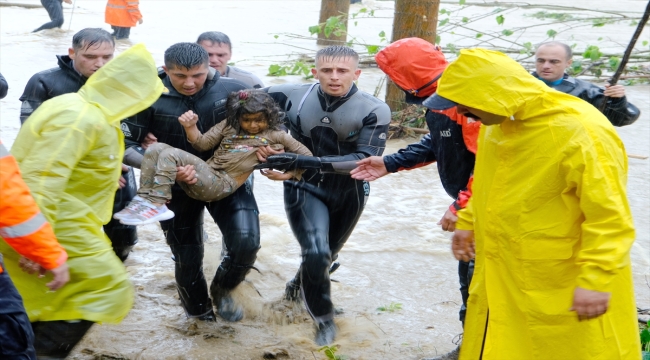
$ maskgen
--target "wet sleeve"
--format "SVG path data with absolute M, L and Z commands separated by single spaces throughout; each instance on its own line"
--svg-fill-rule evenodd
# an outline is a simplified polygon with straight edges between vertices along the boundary
M 467 187 L 459 191 L 458 195 L 454 202 L 450 205 L 449 209 L 453 214 L 457 215 L 458 211 L 466 207 L 471 197 L 472 193 L 473 173 L 468 182 Z
M 223 132 L 226 126 L 226 121 L 222 121 L 212 127 L 205 133 L 200 135 L 195 142 L 190 142 L 188 138 L 188 142 L 197 150 L 202 152 L 213 149 L 215 146 L 219 145 L 223 138 Z
M 50 223 L 55 224 L 56 218 L 61 197 L 63 196 L 73 170 L 91 147 L 94 143 L 97 135 L 96 127 L 83 119 L 89 115 L 83 111 L 73 115 L 78 118 L 67 121 L 59 121 L 55 119 L 46 123 L 45 128 L 37 136 L 33 137 L 32 151 L 21 161 L 21 168 L 23 176 L 42 212 Z
M 49 270 L 58 267 L 67 260 L 67 253 L 58 242 L 51 226 L 44 218 L 38 206 L 31 195 L 28 187 L 22 178 L 14 157 L 9 155 L 8 151 L 0 143 L 0 189 L 2 189 L 2 200 L 0 200 L 0 236 L 13 248 L 20 254 L 36 262 L 44 268 Z
M 621 269 L 630 264 L 629 251 L 635 239 L 632 217 L 626 194 L 627 158 L 623 150 L 623 145 L 611 129 L 599 129 L 602 131 L 572 141 L 574 150 L 569 151 L 564 164 L 567 169 L 567 184 L 575 189 L 576 195 L 579 199 L 579 206 L 584 218 L 581 227 L 581 245 L 577 255 L 576 264 L 581 268 L 577 281 L 577 286 L 590 290 L 605 292 L 609 292 L 612 280 Z
M 277 132 L 280 137 L 279 141 L 283 144 L 285 151 L 302 155 L 311 156 L 313 155 L 309 149 L 290 135 L 282 131 Z
M 0 73 L 0 99 L 4 98 L 7 94 L 8 90 L 8 84 L 5 78 Z
M 403 170 L 408 170 L 424 166 L 436 161 L 435 151 L 434 153 L 430 134 L 428 134 L 423 137 L 419 143 L 411 144 L 405 148 L 400 150 L 396 153 L 384 156 L 384 163 L 388 172 L 394 173 Z
M 20 115 L 21 126 L 33 112 L 44 102 L 49 99 L 48 91 L 44 84 L 37 75 L 33 75 L 28 82 L 20 99 L 22 101 Z
M 606 106 L 603 113 L 612 124 L 613 125 L 619 127 L 629 125 L 635 122 L 640 117 L 640 110 L 635 106 L 627 102 L 627 98 L 625 96 L 621 98 L 614 98 L 608 97 L 607 100 Z M 589 83 L 587 88 L 580 96 L 582 99 L 587 101 L 600 110 L 604 101 L 605 101 L 604 89 Z

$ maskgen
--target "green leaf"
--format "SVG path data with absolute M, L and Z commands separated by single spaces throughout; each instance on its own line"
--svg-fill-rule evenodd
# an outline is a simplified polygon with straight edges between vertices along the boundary
M 463 23 L 465 23 L 469 22 L 469 18 L 467 17 L 463 17 L 462 20 Z
M 449 12 L 445 9 L 440 9 L 439 12 L 439 14 L 443 14 L 442 15 L 450 13 L 451 12 Z
M 435 43 L 438 44 L 440 44 L 441 38 L 439 35 L 436 35 L 436 39 Z
M 465 2 L 467 1 L 463 0 L 459 0 L 459 5 L 465 5 Z
M 593 61 L 596 61 L 601 58 L 603 54 L 600 51 L 598 46 L 590 45 L 585 50 L 583 54 L 583 58 L 587 58 Z
M 273 64 L 269 66 L 269 71 L 268 76 L 282 76 L 286 75 L 286 72 L 283 67 L 277 64 Z
M 362 8 L 357 12 L 361 13 L 365 13 L 367 12 L 367 8 L 363 7 L 365 8 Z
M 330 27 L 325 27 L 324 32 L 325 37 L 328 38 L 329 38 L 331 34 L 333 29 Z
M 374 15 L 375 10 L 374 9 L 369 12 L 369 16 L 373 17 Z
M 369 54 L 372 55 L 376 54 L 379 50 L 380 46 L 376 45 L 366 45 L 366 48 Z
M 532 43 L 531 42 L 527 42 L 523 44 L 524 48 L 528 51 L 532 51 L 533 47 Z
M 476 33 L 476 36 L 475 36 L 477 39 L 482 37 L 484 35 L 481 33 Z
M 605 25 L 607 23 L 601 19 L 594 19 L 592 25 L 594 27 L 601 27 Z
M 313 25 L 315 26 L 310 26 L 309 29 L 310 35 L 318 34 L 321 30 L 321 26 L 319 25 Z
M 648 41 L 646 40 L 645 39 L 642 43 L 643 46 L 647 46 L 648 45 Z
M 630 22 L 630 26 L 635 26 L 639 23 L 638 22 L 637 20 L 633 20 Z
M 356 27 L 358 25 L 358 21 L 354 21 L 354 26 Z
M 602 39 L 604 38 L 600 37 L 596 40 L 601 41 L 602 41 Z
M 574 59 L 567 72 L 570 74 L 568 75 L 574 75 L 580 73 L 582 70 L 582 61 L 579 59 Z
M 503 35 L 508 36 L 512 35 L 513 33 L 513 31 L 506 29 L 505 28 L 502 32 Z
M 620 62 L 620 58 L 615 56 L 608 58 L 608 62 L 610 70 L 614 71 L 619 68 Z
M 502 25 L 504 23 L 505 19 L 503 15 L 498 15 L 496 18 L 497 23 L 498 25 Z
M 647 328 L 640 332 L 640 337 L 642 345 L 644 345 L 650 342 L 650 332 Z
M 379 37 L 385 37 L 386 35 L 384 31 L 383 30 L 379 33 Z
M 443 26 L 449 22 L 449 18 L 446 18 L 440 21 L 438 26 Z
M 279 35 L 274 35 L 274 38 L 277 39 L 279 38 Z
M 548 35 L 548 37 L 554 38 L 556 35 L 557 33 L 558 32 L 552 29 L 551 29 L 549 30 L 548 30 L 546 34 Z

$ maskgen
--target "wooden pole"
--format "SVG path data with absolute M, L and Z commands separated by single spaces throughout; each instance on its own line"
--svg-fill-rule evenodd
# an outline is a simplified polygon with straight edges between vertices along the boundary
M 347 29 L 350 0 L 321 0 L 321 7 L 319 20 L 319 24 L 325 23 L 330 17 L 343 15 L 342 21 L 345 25 L 346 31 L 342 34 L 338 36 L 331 34 L 327 38 L 323 31 L 319 32 L 317 40 L 317 45 L 341 45 L 346 43 L 347 39 Z
M 392 42 L 407 37 L 418 37 L 435 44 L 440 0 L 396 0 L 392 36 Z M 386 102 L 393 112 L 403 109 L 406 105 L 404 102 L 404 92 L 390 80 L 387 82 L 386 95 Z
M 645 25 L 650 17 L 650 0 L 646 7 L 644 14 L 639 22 L 630 42 L 627 47 L 619 66 L 614 74 L 610 80 L 608 81 L 612 86 L 616 84 L 623 72 L 632 52 L 637 41 Z M 607 106 L 608 97 L 605 96 L 601 105 L 600 110 L 603 114 Z

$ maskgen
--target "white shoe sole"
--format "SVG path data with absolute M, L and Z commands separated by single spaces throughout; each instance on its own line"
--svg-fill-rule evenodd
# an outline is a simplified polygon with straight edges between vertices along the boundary
M 156 222 L 168 220 L 174 217 L 175 215 L 173 211 L 169 210 L 166 211 L 166 212 L 159 215 L 146 220 L 138 220 L 132 219 L 134 220 L 126 219 L 119 219 L 120 223 L 121 223 L 125 225 L 143 225 Z

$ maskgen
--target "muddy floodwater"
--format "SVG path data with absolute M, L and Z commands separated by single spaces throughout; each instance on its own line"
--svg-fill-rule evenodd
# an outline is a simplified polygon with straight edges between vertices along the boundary
M 335 320 L 340 329 L 336 342 L 338 353 L 352 359 L 417 359 L 453 350 L 453 338 L 462 332 L 458 311 L 461 301 L 458 289 L 457 264 L 450 252 L 450 235 L 435 225 L 452 201 L 441 187 L 435 164 L 422 168 L 390 175 L 371 183 L 370 199 L 358 225 L 339 256 L 340 268 L 333 274 L 332 297 L 340 313 Z M 232 324 L 219 319 L 215 324 L 186 319 L 176 292 L 171 254 L 157 223 L 138 228 L 139 241 L 125 264 L 136 291 L 134 308 L 120 325 L 95 325 L 71 355 L 72 359 L 259 359 L 263 358 L 326 359 L 313 342 L 313 322 L 302 308 L 281 301 L 285 283 L 295 274 L 300 262 L 300 249 L 292 234 L 284 212 L 281 184 L 257 175 L 254 190 L 260 211 L 261 245 L 256 267 L 235 293 L 247 309 L 244 320 Z M 258 75 L 267 85 L 307 81 L 298 76 L 267 77 L 268 67 L 300 54 L 313 54 L 317 47 L 307 29 L 318 22 L 320 1 L 187 1 L 141 0 L 140 7 L 145 23 L 131 30 L 131 40 L 117 42 L 118 53 L 138 42 L 145 43 L 160 66 L 164 50 L 175 42 L 194 41 L 201 32 L 215 30 L 227 33 L 233 41 L 233 63 Z M 103 22 L 105 1 L 78 0 L 73 14 L 71 5 L 64 4 L 65 22 L 62 29 L 30 33 L 49 18 L 43 8 L 0 7 L 0 70 L 10 85 L 9 95 L 0 102 L 0 137 L 5 145 L 11 146 L 19 129 L 19 98 L 31 74 L 56 66 L 56 54 L 66 54 L 74 32 L 86 27 L 111 28 Z M 628 191 L 637 230 L 632 257 L 637 306 L 650 309 L 650 159 L 650 85 L 627 86 L 628 99 L 642 110 L 641 118 L 633 125 L 617 129 L 630 153 Z M 605 52 L 622 54 L 635 28 L 627 22 L 597 27 L 580 27 L 562 34 L 555 39 L 576 44 L 577 50 L 598 43 Z M 350 22 L 350 35 L 360 41 L 377 42 L 379 32 L 391 33 L 393 1 L 366 1 L 351 6 L 351 13 L 365 7 L 375 12 L 373 17 L 360 17 L 356 26 Z M 525 15 L 541 11 L 565 11 L 565 0 L 532 0 L 530 8 L 506 8 L 504 26 L 517 27 L 536 22 Z M 210 282 L 219 263 L 222 235 L 208 216 L 204 270 Z M 627 0 L 613 2 L 577 0 L 570 5 L 580 8 L 595 8 L 639 17 L 647 2 Z M 364 67 L 358 87 L 383 98 L 381 70 Z M 441 34 L 441 44 L 455 43 L 460 47 L 476 44 L 474 33 Z M 558 24 L 529 28 L 522 36 L 534 44 L 547 39 L 547 31 Z M 471 26 L 486 32 L 499 29 L 493 15 Z M 489 13 L 494 7 L 470 6 L 461 11 L 468 16 Z M 389 141 L 386 153 L 393 152 L 419 138 Z M 441 8 L 457 11 L 457 4 L 443 2 Z M 650 38 L 646 27 L 639 42 Z M 26 4 L 39 4 L 31 0 L 16 0 Z

